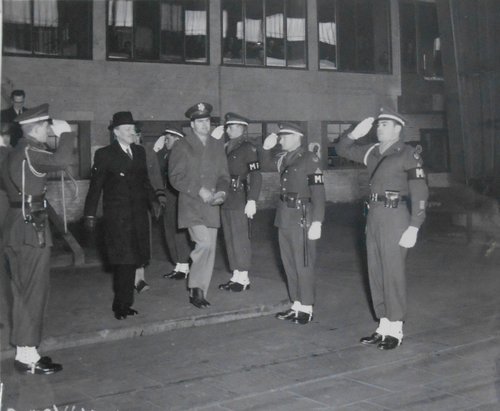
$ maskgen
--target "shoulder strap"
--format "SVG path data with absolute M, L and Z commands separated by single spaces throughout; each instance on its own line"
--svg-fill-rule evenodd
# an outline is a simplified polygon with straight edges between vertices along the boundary
M 383 156 L 378 162 L 376 166 L 372 172 L 370 176 L 369 181 L 371 182 L 376 172 L 380 166 L 384 161 L 387 157 L 388 156 Z

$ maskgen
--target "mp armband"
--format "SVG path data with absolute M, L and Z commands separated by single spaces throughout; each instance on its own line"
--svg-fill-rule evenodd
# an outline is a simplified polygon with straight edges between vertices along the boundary
M 251 162 L 247 163 L 247 168 L 249 172 L 256 171 L 260 170 L 260 162 L 258 161 L 253 161 L 255 162 Z
M 426 177 L 425 173 L 422 167 L 418 167 L 414 168 L 407 170 L 408 180 L 425 179 Z
M 309 174 L 307 177 L 309 186 L 318 185 L 324 185 L 323 173 L 316 173 L 314 174 Z

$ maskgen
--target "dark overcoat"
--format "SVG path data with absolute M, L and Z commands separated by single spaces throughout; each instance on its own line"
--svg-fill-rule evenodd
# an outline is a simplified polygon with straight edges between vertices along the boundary
M 179 191 L 179 211 L 178 216 L 179 228 L 185 228 L 200 225 L 215 228 L 220 227 L 220 207 L 204 203 L 199 195 L 200 188 L 204 187 L 215 193 L 221 191 L 227 193 L 230 181 L 226 156 L 224 148 L 224 142 L 208 136 L 205 147 L 192 131 L 175 144 L 170 155 L 168 166 L 168 176 L 173 187 Z
M 89 189 L 85 203 L 84 216 L 96 216 L 100 196 L 103 192 L 103 215 L 107 256 L 110 264 L 130 264 L 139 266 L 147 264 L 150 258 L 149 223 L 148 211 L 156 197 L 148 177 L 145 151 L 143 147 L 131 143 L 132 159 L 122 150 L 118 142 L 114 140 L 112 144 L 96 151 L 94 161 Z

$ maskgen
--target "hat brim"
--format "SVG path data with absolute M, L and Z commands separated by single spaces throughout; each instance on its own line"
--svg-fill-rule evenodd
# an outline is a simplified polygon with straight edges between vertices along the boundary
M 108 130 L 113 130 L 113 129 L 122 125 L 136 125 L 139 123 L 135 121 L 132 122 L 126 122 L 118 124 L 112 124 L 108 126 Z
M 166 129 L 164 132 L 165 136 L 167 134 L 175 135 L 174 136 L 182 138 L 185 136 L 183 134 L 177 131 L 173 130 Z
M 226 126 L 235 124 L 237 125 L 241 125 L 248 126 L 248 123 L 244 121 L 240 120 L 230 120 L 225 123 Z
M 382 120 L 390 120 L 394 121 L 400 125 L 405 126 L 406 123 L 400 118 L 396 116 L 388 114 L 382 114 L 384 115 L 380 115 L 376 120 L 375 123 Z
M 275 134 L 280 135 L 284 135 L 292 134 L 297 135 L 303 137 L 304 135 L 304 134 L 292 129 L 281 129 Z

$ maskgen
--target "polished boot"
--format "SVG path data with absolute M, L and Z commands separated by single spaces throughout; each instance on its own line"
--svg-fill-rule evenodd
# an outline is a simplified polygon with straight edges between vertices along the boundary
M 210 304 L 204 297 L 204 293 L 202 289 L 198 288 L 192 288 L 191 291 L 191 295 L 189 300 L 191 304 L 201 309 L 210 306 Z
M 178 280 L 182 280 L 187 278 L 187 273 L 186 273 L 179 271 L 174 270 L 169 273 L 163 275 L 164 278 Z
M 383 337 L 382 335 L 375 332 L 371 335 L 360 339 L 360 343 L 364 344 L 365 345 L 373 345 L 378 344 L 382 341 Z
M 49 375 L 58 372 L 63 368 L 61 364 L 53 363 L 50 357 L 45 356 L 40 358 L 38 362 L 34 363 L 28 364 L 15 360 L 14 365 L 15 369 L 19 372 L 29 374 Z
M 298 311 L 297 314 L 292 320 L 293 323 L 296 324 L 304 325 L 312 321 L 313 317 L 312 313 L 307 313 L 300 311 Z
M 379 343 L 377 347 L 382 350 L 391 350 L 396 348 L 400 345 L 402 344 L 402 340 L 399 340 L 399 339 L 392 336 L 386 335 L 388 336 L 385 336 L 384 340 Z
M 286 311 L 282 312 L 278 312 L 274 317 L 280 320 L 290 320 L 294 319 L 297 315 L 297 313 L 295 310 L 289 309 Z
M 250 289 L 250 284 L 243 285 L 237 282 L 229 281 L 229 282 L 222 284 L 221 284 L 217 287 L 221 290 L 225 290 L 227 291 L 238 292 L 244 291 Z

